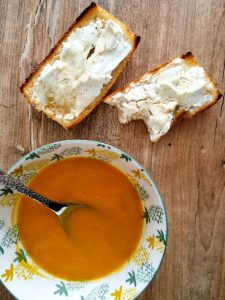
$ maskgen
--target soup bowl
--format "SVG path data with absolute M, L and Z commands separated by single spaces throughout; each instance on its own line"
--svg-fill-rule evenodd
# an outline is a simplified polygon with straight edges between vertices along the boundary
M 59 278 L 47 273 L 38 266 L 27 253 L 20 238 L 20 234 L 17 222 L 17 210 L 20 199 L 20 195 L 4 186 L 0 186 L 0 278 L 2 283 L 14 297 L 20 300 L 53 300 L 58 299 L 101 300 L 105 299 L 120 300 L 135 299 L 147 286 L 152 281 L 155 276 L 164 256 L 166 246 L 168 237 L 168 229 L 166 212 L 162 198 L 158 189 L 148 173 L 136 160 L 124 152 L 112 146 L 97 141 L 81 140 L 71 140 L 53 143 L 43 146 L 29 153 L 20 159 L 8 170 L 8 174 L 26 184 L 42 169 L 58 160 L 70 157 L 89 157 L 101 160 L 110 164 L 120 169 L 130 179 L 136 190 L 142 203 L 144 228 L 138 246 L 131 259 L 119 269 L 104 277 L 95 280 L 78 282 L 79 281 L 69 281 Z M 56 261 L 55 264 L 60 264 L 60 261 Z

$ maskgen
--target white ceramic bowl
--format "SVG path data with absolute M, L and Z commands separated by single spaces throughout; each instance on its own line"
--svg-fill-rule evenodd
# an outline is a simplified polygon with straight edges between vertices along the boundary
M 91 157 L 105 161 L 121 169 L 130 179 L 136 188 L 143 204 L 143 215 L 145 226 L 142 237 L 137 250 L 130 262 L 126 264 L 123 268 L 107 276 L 99 279 L 87 282 L 73 282 L 58 278 L 48 274 L 33 262 L 26 252 L 20 240 L 19 230 L 17 224 L 17 220 L 15 212 L 20 198 L 18 194 L 4 187 L 0 187 L 0 277 L 3 284 L 10 292 L 15 297 L 20 300 L 48 300 L 65 299 L 70 300 L 74 299 L 85 300 L 101 300 L 105 299 L 118 300 L 127 300 L 135 299 L 146 287 L 151 282 L 158 270 L 163 258 L 167 242 L 167 218 L 165 209 L 161 195 L 154 182 L 141 165 L 134 159 L 122 151 L 114 147 L 96 141 L 80 140 L 69 140 L 46 145 L 31 152 L 19 160 L 7 172 L 25 184 L 43 168 L 55 161 L 64 157 L 80 156 Z

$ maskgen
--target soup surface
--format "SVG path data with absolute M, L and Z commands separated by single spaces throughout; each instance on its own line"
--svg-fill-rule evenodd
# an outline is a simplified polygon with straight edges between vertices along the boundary
M 117 269 L 130 259 L 138 244 L 142 234 L 143 225 L 142 212 L 142 205 L 134 187 L 129 180 L 121 171 L 107 163 L 96 159 L 80 157 L 64 159 L 46 167 L 31 180 L 29 187 L 45 196 L 58 202 L 76 202 L 87 204 L 87 207 L 79 207 L 69 213 L 65 220 L 65 228 L 63 228 L 59 219 L 54 213 L 46 207 L 26 197 L 21 198 L 18 214 L 18 223 L 22 242 L 27 252 L 37 264 L 51 274 L 70 280 L 91 280 L 109 274 Z

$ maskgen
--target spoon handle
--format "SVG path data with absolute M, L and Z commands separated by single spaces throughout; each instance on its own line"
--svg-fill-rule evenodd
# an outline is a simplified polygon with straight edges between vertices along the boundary
M 7 187 L 24 195 L 50 208 L 55 211 L 57 211 L 66 206 L 65 204 L 61 204 L 56 202 L 54 202 L 35 192 L 29 188 L 27 187 L 19 181 L 8 175 L 4 172 L 1 169 L 0 171 L 0 183 L 1 183 Z

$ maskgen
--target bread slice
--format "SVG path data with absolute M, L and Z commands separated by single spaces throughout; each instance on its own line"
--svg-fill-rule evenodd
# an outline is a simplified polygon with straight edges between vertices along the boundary
M 22 85 L 20 89 L 30 104 L 34 106 L 38 111 L 42 111 L 50 118 L 56 121 L 66 129 L 75 126 L 93 110 L 95 106 L 99 104 L 118 77 L 130 59 L 140 40 L 140 37 L 134 35 L 127 27 L 111 14 L 93 2 L 89 7 L 85 9 L 72 25 L 39 66 L 26 80 Z
M 192 53 L 189 52 L 148 72 L 138 79 L 133 81 L 124 87 L 107 96 L 103 101 L 117 107 L 119 112 L 119 120 L 123 125 L 131 120 L 141 119 L 146 123 L 150 136 L 151 142 L 156 142 L 164 135 L 182 118 L 191 118 L 198 113 L 207 109 L 217 102 L 221 95 L 212 79 L 208 75 L 198 64 Z

